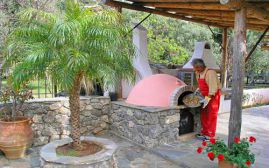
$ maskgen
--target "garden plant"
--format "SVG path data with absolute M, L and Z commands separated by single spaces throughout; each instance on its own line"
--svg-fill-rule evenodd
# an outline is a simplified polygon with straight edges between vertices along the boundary
M 69 93 L 69 100 L 71 115 L 71 135 L 73 148 L 79 151 L 82 147 L 80 137 L 80 87 L 81 82 L 84 77 L 94 80 L 102 81 L 105 86 L 113 85 L 120 79 L 133 80 L 134 74 L 132 65 L 133 47 L 127 32 L 127 27 L 123 18 L 118 12 L 108 9 L 86 7 L 73 0 L 67 0 L 61 10 L 51 13 L 31 8 L 23 11 L 19 13 L 19 19 L 15 28 L 11 33 L 8 39 L 8 51 L 5 64 L 13 68 L 13 84 L 15 88 L 18 88 L 24 83 L 39 77 L 43 77 L 46 73 L 54 81 Z
M 256 138 L 252 136 L 248 137 L 250 138 L 245 138 L 241 140 L 237 137 L 235 138 L 231 148 L 228 147 L 223 140 L 219 140 L 211 138 L 209 142 L 203 141 L 201 147 L 197 147 L 197 153 L 206 153 L 209 159 L 213 161 L 216 158 L 218 158 L 219 162 L 225 161 L 240 168 L 247 168 L 254 164 L 255 160 L 255 155 L 251 152 L 250 148 L 252 144 L 256 142 Z

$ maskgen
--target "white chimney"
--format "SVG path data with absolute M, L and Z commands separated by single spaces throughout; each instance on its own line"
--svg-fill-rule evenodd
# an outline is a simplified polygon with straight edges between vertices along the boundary
M 126 81 L 122 81 L 122 98 L 127 98 L 130 92 L 136 83 L 145 78 L 152 75 L 153 74 L 149 64 L 148 56 L 148 52 L 147 35 L 147 29 L 141 25 L 140 25 L 134 29 L 133 32 L 133 43 L 135 47 L 135 56 L 133 61 L 133 65 L 136 71 L 136 81 L 134 85 Z
M 193 67 L 191 63 L 193 60 L 198 58 L 203 60 L 208 68 L 218 70 L 220 70 L 220 67 L 217 65 L 215 57 L 213 56 L 212 49 L 209 43 L 207 42 L 196 42 L 194 52 L 190 60 L 184 65 L 182 69 L 193 69 Z

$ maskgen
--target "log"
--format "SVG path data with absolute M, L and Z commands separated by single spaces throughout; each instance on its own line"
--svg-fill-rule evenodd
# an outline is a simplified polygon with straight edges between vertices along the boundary
M 262 49 L 265 50 L 269 50 L 269 45 L 265 45 L 261 46 Z
M 247 12 L 254 17 L 263 21 L 264 21 L 268 22 L 269 20 L 269 3 L 264 1 L 262 2 L 251 3 L 243 1 L 245 2 L 241 3 L 242 5 L 243 6 L 247 8 Z M 232 3 L 234 3 L 238 0 L 230 0 L 232 1 L 227 4 L 230 5 L 235 5 Z
M 226 17 L 230 17 L 234 18 L 234 11 L 226 11 L 210 10 L 211 11 L 206 10 L 202 10 L 188 9 L 179 9 L 169 8 L 164 10 L 173 12 L 186 14 L 191 15 L 208 16 Z
M 201 10 L 197 9 L 199 10 L 193 9 L 182 9 L 170 8 L 166 8 L 163 10 L 167 11 L 179 13 L 184 14 L 199 16 L 209 16 L 214 17 L 212 16 L 221 17 L 234 18 L 234 11 L 231 10 L 229 11 L 210 10 Z M 255 18 L 257 17 L 253 16 L 253 12 L 249 11 L 247 11 L 247 17 L 250 18 Z M 160 9 L 161 11 L 161 8 Z
M 234 17 L 220 16 L 208 16 L 197 14 L 196 14 L 188 13 L 190 14 L 184 13 L 179 12 L 177 13 L 176 14 L 184 16 L 192 16 L 194 18 L 206 20 L 210 20 L 215 21 L 216 19 L 216 22 L 234 22 Z M 247 22 L 248 24 L 261 25 L 265 27 L 268 25 L 269 25 L 269 22 L 265 21 L 261 21 L 257 19 L 249 18 L 248 17 Z
M 223 26 L 217 24 L 204 22 L 203 20 L 199 19 L 194 19 L 183 16 L 170 13 L 163 11 L 153 9 L 144 7 L 142 6 L 138 6 L 122 2 L 115 1 L 109 0 L 103 0 L 103 3 L 109 6 L 115 7 L 116 6 L 120 6 L 127 9 L 139 11 L 146 12 L 150 13 L 155 14 L 161 15 L 167 17 L 189 21 L 202 24 L 208 25 L 216 27 L 223 28 Z
M 232 57 L 232 89 L 231 106 L 231 110 L 229 122 L 229 132 L 228 143 L 229 147 L 231 147 L 234 141 L 235 136 L 236 137 L 240 137 L 241 132 L 242 116 L 242 104 L 243 90 L 244 80 L 245 62 L 245 58 L 247 54 L 246 47 L 246 9 L 245 7 L 241 7 L 238 11 L 235 12 L 234 34 L 233 54 Z
M 225 88 L 226 88 L 227 82 L 227 68 L 228 52 L 228 29 L 226 28 L 223 29 L 222 38 L 222 49 L 223 47 L 222 52 L 222 69 L 221 67 L 222 71 L 221 79 L 222 87 Z
M 224 27 L 229 27 L 233 28 L 234 26 L 233 21 L 228 21 L 214 20 L 204 19 L 204 21 L 211 23 L 216 23 Z M 264 30 L 266 27 L 266 25 L 261 25 L 249 23 L 247 23 L 247 29 L 255 30 L 260 31 L 264 31 Z M 194 18 L 197 19 L 199 18 Z
M 119 6 L 123 8 L 134 10 L 146 12 L 154 14 L 156 14 L 168 17 L 173 18 L 184 20 L 207 25 L 216 27 L 220 28 L 229 27 L 233 27 L 233 23 L 232 22 L 224 23 L 220 21 L 214 21 L 202 19 L 198 17 L 186 17 L 186 14 L 178 14 L 167 12 L 167 11 L 156 8 L 155 9 L 142 6 L 140 5 L 142 4 L 133 4 L 122 2 L 110 0 L 103 0 L 103 4 L 104 3 L 107 5 L 114 7 L 119 7 Z M 248 28 L 259 31 L 263 31 L 265 28 L 263 24 L 264 23 L 261 23 L 262 25 L 250 23 L 248 24 Z M 225 5 L 220 5 L 223 6 L 227 6 Z M 190 3 L 186 3 L 184 4 L 188 4 Z M 206 4 L 208 3 L 204 3 L 204 5 Z M 231 9 L 228 10 L 231 11 Z
M 139 3 L 140 5 L 147 6 L 155 7 L 160 8 L 174 8 L 191 9 L 195 9 L 212 10 L 230 10 L 234 8 L 238 8 L 239 3 L 235 2 L 232 2 L 226 5 L 223 5 L 218 2 L 219 3 L 203 3 L 205 2 L 197 3 L 167 3 L 163 2 L 157 3 L 150 2 L 148 3 Z
M 129 1 L 136 2 L 195 2 L 193 3 L 200 2 L 219 2 L 219 0 L 131 0 Z
M 248 11 L 252 14 L 250 15 L 254 15 L 252 16 L 262 21 L 269 22 L 269 11 L 264 9 L 265 8 L 258 7 L 257 5 L 253 4 L 247 4 Z M 268 5 L 264 6 L 266 7 L 267 6 L 268 8 Z
M 179 9 L 193 9 L 208 10 L 212 10 L 225 11 L 236 10 L 240 4 L 236 1 L 231 1 L 227 4 L 223 5 L 218 2 L 191 2 L 159 2 L 153 1 L 155 2 L 141 2 L 135 3 L 135 4 L 143 6 L 149 6 L 157 8 L 163 8 L 164 11 L 166 9 L 164 8 Z M 265 21 L 269 22 L 269 3 L 264 2 L 260 2 L 252 3 L 248 2 L 248 3 L 241 4 L 248 8 L 251 13 L 249 16 L 252 16 L 263 21 Z
M 221 22 L 220 23 L 226 22 L 229 23 L 234 23 L 234 18 L 229 18 L 221 17 L 223 18 L 217 17 L 210 17 L 198 16 L 193 17 L 196 18 L 202 19 L 206 21 L 208 20 L 209 21 L 215 21 L 217 23 Z M 263 20 L 263 22 L 256 19 L 247 19 L 247 24 L 250 25 L 254 25 L 263 27 L 267 27 L 268 24 L 269 26 L 269 22 L 264 22 Z
M 127 1 L 136 2 L 190 2 L 194 3 L 199 2 L 220 2 L 220 0 L 129 0 Z M 253 2 L 257 3 L 257 1 L 258 1 L 262 2 L 266 0 L 245 0 L 248 2 Z
M 231 12 L 224 12 L 214 13 L 210 13 L 211 11 L 204 12 L 206 11 L 200 12 L 202 11 L 194 12 L 189 12 L 189 13 L 182 11 L 178 10 L 178 12 L 176 12 L 176 14 L 188 16 L 192 16 L 201 18 L 210 19 L 216 19 L 226 21 L 226 20 L 230 21 L 234 21 L 234 14 L 232 15 L 230 14 Z M 265 25 L 265 26 L 269 24 L 269 21 L 263 20 L 263 21 L 254 17 L 253 15 L 248 15 L 248 20 L 247 18 L 248 23 L 256 24 L 261 25 Z M 173 11 L 172 9 L 171 11 Z M 235 12 L 232 12 L 233 13 Z
M 232 28 L 234 28 L 234 21 L 226 21 L 218 20 L 214 19 L 216 20 L 210 19 L 212 20 L 207 19 L 203 19 L 203 21 L 214 24 L 214 23 L 219 25 L 223 27 Z M 249 29 L 259 31 L 264 31 L 264 29 L 268 26 L 264 25 L 260 25 L 249 23 L 247 23 L 247 27 L 246 25 L 247 29 Z M 193 19 L 200 19 L 199 17 L 197 18 L 198 17 L 193 17 Z
M 115 7 L 115 9 L 120 13 L 122 13 L 122 7 L 120 6 Z

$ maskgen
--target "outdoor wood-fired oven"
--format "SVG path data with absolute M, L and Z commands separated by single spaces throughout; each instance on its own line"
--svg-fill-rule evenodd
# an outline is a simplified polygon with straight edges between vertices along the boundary
M 196 131 L 199 126 L 199 108 L 188 108 L 184 106 L 182 101 L 183 97 L 193 92 L 194 88 L 186 84 L 175 77 L 165 74 L 157 74 L 146 78 L 141 81 L 133 88 L 125 102 L 113 102 L 112 104 L 113 108 L 111 116 L 113 122 L 111 127 L 112 131 L 133 141 L 147 147 L 151 147 L 176 141 L 180 135 L 181 135 Z

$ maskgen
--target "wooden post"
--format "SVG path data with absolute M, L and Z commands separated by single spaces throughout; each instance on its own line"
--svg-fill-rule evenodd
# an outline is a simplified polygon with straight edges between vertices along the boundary
M 115 9 L 120 13 L 122 13 L 122 7 L 120 6 L 116 6 Z
M 122 99 L 123 95 L 122 97 L 122 80 L 121 78 L 118 84 L 118 87 L 116 87 L 117 97 L 117 98 Z M 115 6 L 115 8 L 118 12 L 122 14 L 122 7 L 120 6 Z
M 227 68 L 228 52 L 228 28 L 224 28 L 223 30 L 222 41 L 222 72 L 221 79 L 222 87 L 225 88 L 226 88 L 227 82 Z
M 240 137 L 241 132 L 242 112 L 242 104 L 243 90 L 244 80 L 245 62 L 245 58 L 247 54 L 246 49 L 246 19 L 247 21 L 246 14 L 246 8 L 241 5 L 237 11 L 235 11 L 234 35 L 234 39 L 232 60 L 232 87 L 231 108 L 231 112 L 229 122 L 229 134 L 228 143 L 230 148 L 235 138 L 236 137 Z

